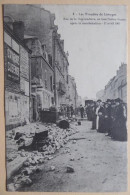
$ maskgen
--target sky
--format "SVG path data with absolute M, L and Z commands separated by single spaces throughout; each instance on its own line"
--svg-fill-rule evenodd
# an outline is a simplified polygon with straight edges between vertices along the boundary
M 42 5 L 45 9 L 50 11 L 55 14 L 56 18 L 55 20 L 55 24 L 58 25 L 58 31 L 61 35 L 61 39 L 64 39 L 64 45 L 65 51 L 69 51 L 69 73 L 76 78 L 75 79 L 77 86 L 78 94 L 82 97 L 95 98 L 96 94 L 99 90 L 104 89 L 105 86 L 112 77 L 116 75 L 116 71 L 123 62 L 126 63 L 126 53 L 127 31 L 126 27 L 127 25 L 127 20 L 120 21 L 116 21 L 121 23 L 116 25 L 110 24 L 104 24 L 104 21 L 100 21 L 103 23 L 102 25 L 84 24 L 80 24 L 74 25 L 70 24 L 70 21 L 64 19 L 75 17 L 76 19 L 81 18 L 98 18 L 97 14 L 104 14 L 99 18 L 107 18 L 126 19 L 126 6 L 121 6 L 85 5 Z M 82 17 L 81 14 L 86 14 Z M 112 16 L 110 14 L 116 14 Z M 114 22 L 109 20 L 108 22 Z

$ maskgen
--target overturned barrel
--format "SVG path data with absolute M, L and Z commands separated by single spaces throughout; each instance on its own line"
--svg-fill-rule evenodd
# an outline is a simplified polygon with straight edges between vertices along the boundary
M 68 121 L 64 119 L 65 120 L 60 120 L 57 124 L 57 126 L 63 129 L 66 129 L 70 127 L 70 125 Z

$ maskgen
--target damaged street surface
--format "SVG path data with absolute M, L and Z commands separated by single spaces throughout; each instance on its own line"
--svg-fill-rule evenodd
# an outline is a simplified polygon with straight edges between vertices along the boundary
M 7 166 L 10 171 L 11 166 L 16 166 L 17 158 L 21 160 L 21 165 L 16 172 L 7 171 L 8 180 L 7 185 L 8 190 L 13 191 L 19 191 L 64 192 L 93 192 L 93 188 L 97 192 L 110 192 L 127 191 L 127 142 L 114 141 L 104 134 L 103 133 L 99 133 L 95 130 L 91 130 L 91 122 L 85 120 L 81 122 L 81 125 L 77 125 L 77 122 L 72 122 L 69 128 L 65 129 L 61 129 L 55 125 L 31 124 L 32 126 L 26 129 L 26 138 L 24 138 L 25 134 L 21 136 L 17 140 L 17 144 L 14 143 L 16 138 L 16 133 L 18 137 L 18 135 L 15 130 L 7 132 L 6 139 L 8 140 L 9 148 L 7 144 Z M 32 137 L 31 134 L 33 134 L 32 130 L 36 129 L 39 133 L 44 126 L 45 132 L 48 130 L 48 134 L 44 142 L 43 147 L 39 146 L 32 151 L 26 149 L 30 142 Z M 24 133 L 27 126 L 22 127 Z M 23 145 L 22 140 L 24 140 L 24 148 Z M 21 133 L 22 126 L 20 130 Z M 17 148 L 23 146 L 19 149 Z

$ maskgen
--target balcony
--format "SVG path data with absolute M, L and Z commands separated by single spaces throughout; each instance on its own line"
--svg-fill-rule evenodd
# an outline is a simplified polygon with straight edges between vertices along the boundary
M 66 92 L 65 84 L 61 82 L 59 82 L 58 85 L 58 89 L 56 90 L 60 93 L 58 94 L 64 95 Z

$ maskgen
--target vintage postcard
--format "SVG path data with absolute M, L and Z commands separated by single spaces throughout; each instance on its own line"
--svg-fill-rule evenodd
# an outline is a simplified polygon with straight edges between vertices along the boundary
M 127 86 L 127 28 L 127 5 L 83 4 L 19 4 L 15 3 L 11 4 L 2 4 L 3 38 L 4 76 L 4 97 L 6 156 L 6 190 L 10 192 L 121 192 L 128 192 L 128 160 L 127 156 L 128 128 Z

